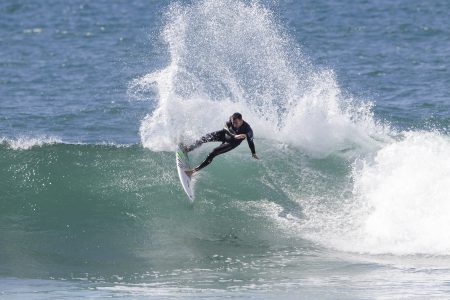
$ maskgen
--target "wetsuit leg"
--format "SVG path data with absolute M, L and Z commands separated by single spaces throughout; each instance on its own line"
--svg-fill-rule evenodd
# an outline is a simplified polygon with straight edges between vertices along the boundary
M 187 152 L 193 151 L 195 149 L 201 146 L 203 143 L 216 141 L 219 142 L 225 142 L 225 133 L 224 129 L 219 131 L 209 133 L 202 137 L 193 144 L 187 147 L 186 148 Z
M 193 170 L 198 171 L 210 164 L 215 156 L 225 153 L 237 147 L 240 144 L 236 144 L 224 143 L 214 149 L 200 165 Z

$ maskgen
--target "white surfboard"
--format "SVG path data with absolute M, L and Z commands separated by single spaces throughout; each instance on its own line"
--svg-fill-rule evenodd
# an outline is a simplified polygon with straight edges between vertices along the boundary
M 182 150 L 181 150 L 179 146 L 176 152 L 176 161 L 177 169 L 180 180 L 181 183 L 185 192 L 188 196 L 190 201 L 193 202 L 195 197 L 191 181 L 191 179 L 185 172 L 185 170 L 187 170 L 191 169 L 189 158 L 187 154 Z

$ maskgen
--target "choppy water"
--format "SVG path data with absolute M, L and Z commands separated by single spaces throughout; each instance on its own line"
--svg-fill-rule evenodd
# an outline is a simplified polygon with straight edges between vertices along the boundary
M 450 206 L 449 68 L 450 48 L 449 4 L 445 1 L 350 2 L 205 0 L 173 2 L 159 1 L 108 2 L 2 1 L 0 12 L 0 296 L 8 299 L 91 298 L 100 297 L 168 299 L 176 298 L 303 299 L 444 299 L 450 296 L 450 239 L 448 235 Z M 228 116 L 238 110 L 253 127 L 260 161 L 251 160 L 246 144 L 218 158 L 195 179 L 196 202 L 190 206 L 179 184 L 172 152 L 180 138 L 189 143 L 200 135 L 220 128 Z M 192 160 L 199 163 L 214 145 L 206 145 L 192 153 Z

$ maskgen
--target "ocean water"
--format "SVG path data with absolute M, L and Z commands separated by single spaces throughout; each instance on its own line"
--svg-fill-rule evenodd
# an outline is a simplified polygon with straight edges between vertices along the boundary
M 5 1 L 0 2 L 0 299 L 77 299 L 81 298 L 164 299 L 450 299 L 450 115 L 450 2 L 446 1 L 250 1 L 236 0 L 162 1 Z M 173 151 L 179 141 L 191 142 L 203 134 L 220 129 L 228 116 L 239 110 L 253 128 L 259 161 L 253 160 L 245 142 L 238 149 L 215 158 L 214 162 L 195 177 L 196 202 L 190 204 L 179 183 Z M 208 144 L 191 153 L 191 161 L 199 163 L 215 145 Z

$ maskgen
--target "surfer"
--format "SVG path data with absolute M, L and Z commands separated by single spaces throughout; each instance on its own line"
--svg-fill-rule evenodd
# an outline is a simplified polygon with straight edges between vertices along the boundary
M 227 152 L 237 147 L 246 138 L 253 158 L 259 159 L 256 154 L 255 147 L 253 140 L 253 132 L 249 124 L 242 119 L 242 115 L 237 112 L 231 116 L 229 121 L 225 123 L 224 129 L 210 133 L 202 137 L 193 144 L 189 146 L 183 146 L 183 150 L 186 152 L 192 151 L 204 143 L 216 141 L 217 142 L 222 142 L 222 144 L 214 149 L 199 166 L 191 170 L 185 170 L 186 174 L 190 177 L 193 174 L 199 171 L 211 163 L 214 157 Z

